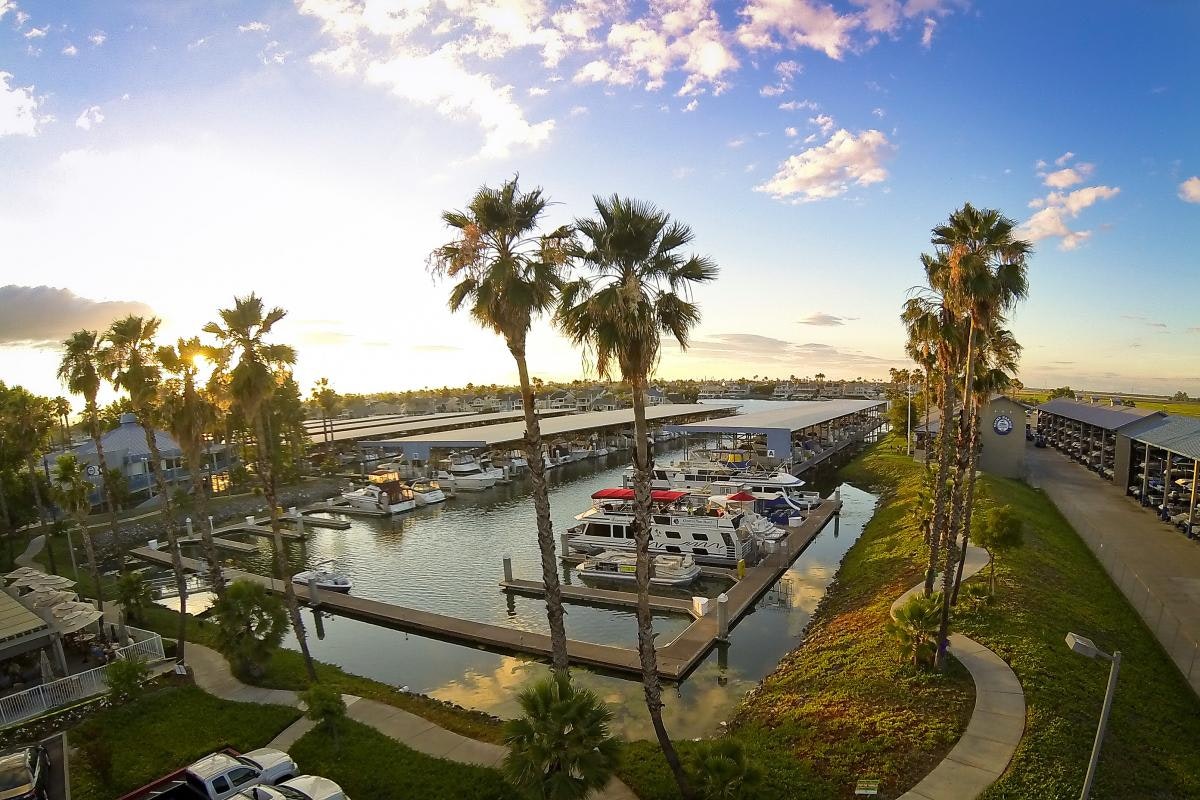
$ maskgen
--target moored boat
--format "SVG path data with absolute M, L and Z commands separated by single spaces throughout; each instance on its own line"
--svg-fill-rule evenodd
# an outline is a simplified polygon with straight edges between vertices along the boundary
M 292 582 L 301 585 L 311 587 L 315 585 L 320 590 L 348 593 L 352 587 L 352 581 L 347 577 L 337 572 L 332 569 L 333 562 L 327 561 L 319 564 L 312 569 L 297 573 L 292 576 Z
M 457 491 L 480 491 L 492 488 L 496 482 L 496 476 L 489 471 L 485 471 L 479 462 L 473 455 L 464 453 L 451 453 L 449 457 L 441 462 L 441 467 L 437 474 L 437 479 L 440 484 Z
M 637 558 L 635 553 L 615 551 L 604 551 L 589 557 L 578 565 L 576 569 L 580 576 L 587 579 L 621 581 L 631 582 L 636 580 L 636 570 Z M 654 585 L 667 586 L 683 586 L 691 584 L 700 574 L 700 569 L 692 555 L 659 555 L 650 560 L 650 583 Z
M 401 481 L 389 480 L 378 483 L 371 483 L 359 489 L 342 493 L 341 496 L 351 508 L 367 511 L 376 511 L 388 514 L 400 513 L 414 509 L 417 503 L 411 489 Z
M 410 482 L 409 486 L 419 507 L 440 503 L 447 499 L 437 480 L 419 478 Z

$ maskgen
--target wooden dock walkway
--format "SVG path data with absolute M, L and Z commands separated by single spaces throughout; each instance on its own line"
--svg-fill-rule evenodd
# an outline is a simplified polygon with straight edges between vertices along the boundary
M 561 585 L 563 599 L 591 604 L 621 607 L 637 607 L 637 593 L 580 586 Z M 664 613 L 683 614 L 696 618 L 691 602 L 678 598 L 651 595 L 650 606 L 652 610 Z M 499 586 L 506 591 L 540 597 L 545 596 L 545 588 L 542 582 L 515 579 L 510 581 L 501 581 Z
M 329 512 L 335 510 L 323 505 L 314 505 L 301 510 L 296 514 L 285 514 L 280 517 L 280 521 L 292 524 L 300 524 L 300 517 L 303 517 L 302 524 L 307 527 L 343 530 L 350 528 L 352 524 L 346 520 L 315 516 L 315 514 Z
M 214 545 L 218 548 L 244 554 L 249 554 L 257 552 L 257 548 L 251 544 L 214 536 L 213 541 Z M 178 541 L 180 545 L 198 545 L 202 544 L 202 538 L 198 535 L 194 535 L 190 537 L 180 537 Z
M 366 622 L 435 638 L 510 653 L 524 653 L 548 659 L 551 652 L 549 635 L 448 616 L 347 594 L 321 592 L 320 609 Z M 800 553 L 818 535 L 841 507 L 835 496 L 813 511 L 801 526 L 793 529 L 779 542 L 776 551 L 766 556 L 726 593 L 729 628 L 733 626 L 781 576 Z M 714 607 L 709 614 L 696 620 L 670 642 L 657 648 L 659 676 L 675 682 L 689 675 L 719 639 L 718 615 Z M 636 649 L 568 639 L 568 657 L 574 663 L 626 675 L 641 675 L 640 662 Z M 224 572 L 229 580 L 252 580 L 265 586 L 272 592 L 282 594 L 284 586 L 272 578 L 225 567 Z M 131 551 L 130 555 L 164 566 L 170 566 L 169 553 L 142 546 Z M 207 571 L 207 564 L 201 560 L 184 557 L 183 568 L 197 572 Z M 591 599 L 604 590 L 563 587 Z M 310 600 L 308 587 L 295 585 L 296 596 L 306 603 Z M 614 596 L 628 593 L 607 592 Z M 537 587 L 534 582 L 519 582 Z
M 214 532 L 215 536 L 234 534 L 246 534 L 271 538 L 273 533 L 268 521 L 265 525 L 257 522 L 253 525 L 244 522 L 232 524 L 218 529 Z M 281 528 L 281 536 L 287 540 L 300 540 L 305 538 L 297 531 Z

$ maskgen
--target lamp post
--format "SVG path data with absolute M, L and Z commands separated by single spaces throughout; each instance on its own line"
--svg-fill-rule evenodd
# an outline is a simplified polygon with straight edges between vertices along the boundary
M 1106 660 L 1111 663 L 1110 672 L 1105 697 L 1088 767 L 1079 800 L 1087 800 L 1093 784 L 1103 738 L 1105 733 L 1110 712 L 1121 661 L 1121 651 L 1114 651 L 1111 655 L 1097 648 L 1091 640 L 1074 633 L 1068 633 L 1066 637 L 1067 646 L 1073 651 L 1089 658 Z
M 906 386 L 907 406 L 907 412 L 906 439 L 907 443 L 906 448 L 906 455 L 912 457 L 912 410 L 913 384 L 909 382 Z

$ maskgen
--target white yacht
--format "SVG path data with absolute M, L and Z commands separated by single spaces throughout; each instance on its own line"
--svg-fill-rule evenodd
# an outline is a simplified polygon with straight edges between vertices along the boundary
M 457 491 L 480 491 L 491 488 L 496 484 L 496 476 L 489 471 L 485 472 L 477 459 L 473 455 L 461 453 L 451 453 L 450 457 L 442 461 L 436 478 L 440 485 L 446 486 Z
M 605 551 L 587 558 L 575 568 L 581 577 L 595 580 L 632 582 L 636 580 L 636 554 L 629 552 Z M 692 555 L 659 555 L 650 560 L 650 584 L 662 586 L 683 586 L 691 584 L 700 574 L 700 569 Z
M 378 511 L 388 514 L 402 513 L 416 508 L 416 502 L 412 489 L 396 479 L 382 482 L 373 482 L 362 488 L 342 493 L 341 497 L 348 502 L 350 507 L 363 510 Z
M 321 590 L 348 593 L 352 587 L 352 583 L 349 578 L 331 569 L 333 562 L 327 561 L 319 564 L 312 569 L 301 572 L 292 576 L 292 582 L 301 585 L 310 587 L 314 585 Z
M 418 507 L 441 503 L 447 499 L 437 480 L 419 478 L 410 482 L 409 486 L 413 494 Z
M 732 566 L 750 556 L 754 538 L 765 538 L 776 531 L 774 525 L 753 511 L 731 510 L 709 503 L 708 499 L 682 490 L 661 490 L 651 492 L 652 529 L 649 551 L 651 555 L 692 555 L 698 563 Z M 634 506 L 634 490 L 629 488 L 603 489 L 593 494 L 593 507 L 575 517 L 580 523 L 568 531 L 567 545 L 574 551 L 590 554 L 612 551 L 631 551 L 636 547 L 632 529 Z
M 594 445 L 590 442 L 581 440 L 576 440 L 570 444 L 570 453 L 572 461 L 578 461 L 588 459 L 595 457 L 596 453 Z

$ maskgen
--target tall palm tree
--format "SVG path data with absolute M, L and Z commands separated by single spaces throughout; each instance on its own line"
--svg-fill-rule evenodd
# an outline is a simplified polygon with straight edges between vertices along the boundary
M 32 394 L 19 385 L 12 389 L 11 410 L 16 423 L 17 439 L 24 455 L 40 526 L 45 526 L 45 509 L 41 495 L 41 486 L 36 461 L 49 448 L 49 433 L 53 426 L 51 401 L 47 398 Z
M 715 280 L 719 268 L 708 258 L 680 252 L 695 238 L 691 229 L 651 204 L 614 195 L 610 198 L 595 197 L 597 217 L 576 221 L 576 229 L 584 238 L 575 254 L 591 274 L 565 285 L 557 319 L 564 333 L 590 356 L 600 377 L 608 377 L 616 366 L 632 392 L 635 430 L 634 465 L 636 567 L 638 642 L 645 698 L 655 732 L 684 799 L 693 797 L 688 780 L 662 720 L 662 704 L 649 599 L 649 547 L 651 528 L 651 461 L 645 405 L 650 376 L 657 363 L 664 334 L 686 349 L 691 331 L 701 318 L 699 308 L 690 298 L 693 285 Z
M 91 509 L 90 495 L 93 487 L 86 477 L 83 466 L 74 454 L 68 453 L 58 457 L 53 475 L 56 486 L 54 490 L 58 503 L 74 517 L 84 544 L 93 583 L 97 608 L 103 610 L 104 597 L 99 566 L 92 535 L 86 524 L 86 519 Z
M 328 436 L 329 422 L 337 412 L 340 401 L 338 394 L 330 385 L 328 378 L 322 377 L 316 381 L 311 393 L 311 398 L 316 404 L 322 413 L 322 429 L 324 438 Z
M 112 547 L 120 548 L 120 541 L 117 514 L 117 506 L 110 483 L 110 473 L 101 438 L 100 416 L 97 397 L 101 382 L 102 356 L 102 339 L 96 331 L 80 330 L 70 335 L 63 343 L 63 352 L 56 376 L 71 393 L 82 396 L 85 402 L 84 415 L 97 457 L 101 478 L 102 498 L 108 511 L 110 533 L 112 537 Z
M 177 663 L 184 664 L 187 627 L 187 583 L 178 541 L 172 498 L 162 468 L 162 458 L 154 427 L 158 409 L 161 369 L 155 357 L 155 339 L 160 323 L 159 318 L 131 315 L 113 322 L 104 335 L 105 345 L 101 351 L 101 363 L 104 376 L 117 388 L 127 393 L 135 415 L 142 429 L 150 458 L 149 465 L 161 503 L 161 516 L 166 532 L 179 598 L 178 642 L 176 656 Z
M 57 396 L 51 402 L 54 414 L 60 425 L 62 446 L 65 452 L 70 448 L 69 425 L 68 420 L 71 409 L 70 403 L 65 397 Z
M 218 599 L 224 596 L 225 582 L 212 534 L 208 524 L 208 498 L 201 476 L 205 434 L 215 423 L 217 416 L 216 408 L 196 385 L 200 360 L 216 361 L 215 349 L 201 343 L 198 337 L 178 338 L 176 345 L 160 346 L 155 355 L 162 369 L 175 377 L 164 384 L 162 396 L 163 416 L 168 428 L 179 443 L 187 463 L 192 493 L 196 500 L 201 541 L 209 567 L 209 578 Z
M 317 678 L 292 582 L 287 574 L 287 562 L 278 513 L 277 491 L 271 446 L 266 422 L 270 401 L 276 390 L 278 370 L 296 362 L 295 350 L 291 346 L 264 341 L 272 329 L 288 313 L 278 306 L 267 311 L 261 298 L 252 293 L 246 297 L 235 298 L 233 307 L 217 311 L 222 322 L 209 322 L 202 330 L 217 337 L 223 348 L 218 364 L 227 371 L 230 395 L 254 433 L 256 472 L 261 482 L 269 507 L 276 579 L 281 583 L 292 624 L 311 681 L 316 682 Z
M 517 366 L 526 428 L 524 446 L 530 471 L 554 670 L 561 673 L 568 669 L 567 641 L 555 544 L 544 467 L 540 426 L 526 358 L 527 338 L 534 319 L 553 309 L 563 282 L 563 272 L 569 256 L 570 228 L 565 226 L 543 235 L 537 232 L 541 217 L 549 202 L 540 188 L 522 193 L 515 177 L 496 190 L 485 186 L 478 190 L 465 211 L 447 211 L 441 217 L 454 232 L 454 240 L 435 249 L 428 260 L 433 274 L 456 281 L 448 301 L 452 312 L 466 308 L 476 323 L 502 337 Z

